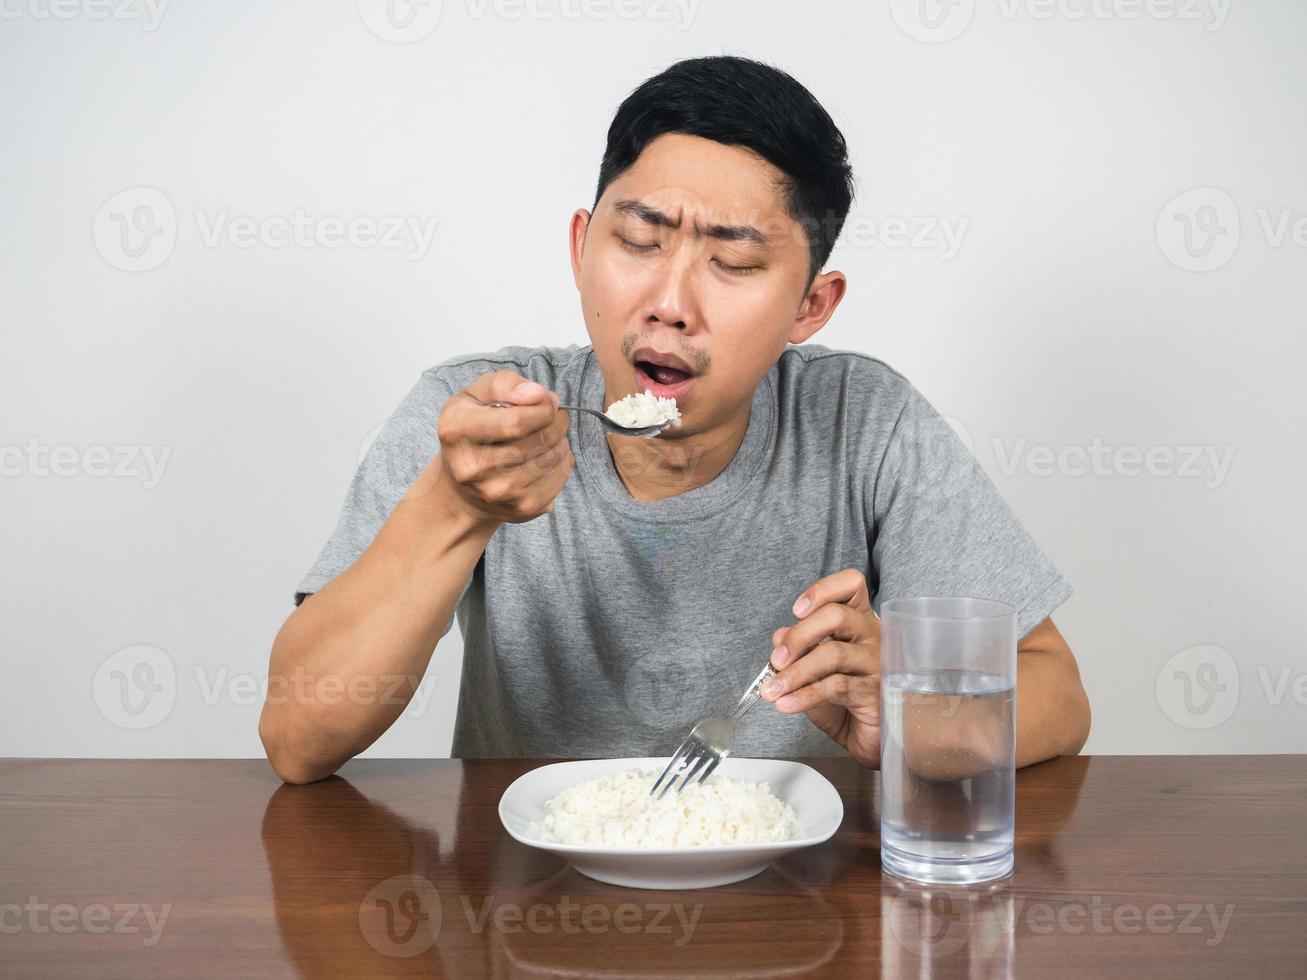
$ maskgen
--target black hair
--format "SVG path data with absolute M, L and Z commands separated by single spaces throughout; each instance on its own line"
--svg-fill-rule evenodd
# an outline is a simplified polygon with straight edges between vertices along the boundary
M 595 196 L 596 207 L 609 183 L 634 164 L 647 144 L 665 133 L 683 133 L 753 150 L 785 175 L 783 188 L 788 215 L 804 229 L 810 249 L 809 286 L 827 260 L 850 209 L 855 188 L 845 140 L 829 114 L 803 85 L 778 68 L 744 57 L 723 55 L 682 60 L 645 81 L 621 103 L 609 128 Z

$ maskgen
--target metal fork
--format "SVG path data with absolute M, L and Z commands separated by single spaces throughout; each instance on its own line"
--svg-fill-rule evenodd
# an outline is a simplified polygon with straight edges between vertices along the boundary
M 656 436 L 671 423 L 670 419 L 654 425 L 630 427 L 622 425 L 611 418 L 604 412 L 586 407 L 565 405 L 560 404 L 558 408 L 563 410 L 584 412 L 596 416 L 607 430 L 620 435 L 638 436 L 649 438 Z M 503 408 L 517 407 L 512 403 L 495 401 L 488 403 L 483 403 L 490 407 Z
M 746 689 L 730 715 L 710 717 L 700 721 L 681 744 L 651 790 L 651 794 L 660 800 L 680 777 L 677 793 L 691 782 L 704 780 L 733 751 L 737 723 L 759 700 L 762 687 L 777 673 L 769 662 Z M 671 772 L 671 779 L 662 783 Z

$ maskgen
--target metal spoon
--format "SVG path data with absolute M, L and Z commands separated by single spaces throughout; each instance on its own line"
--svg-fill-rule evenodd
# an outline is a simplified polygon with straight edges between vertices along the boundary
M 650 438 L 658 434 L 672 422 L 671 418 L 655 425 L 630 427 L 619 424 L 603 412 L 585 407 L 559 404 L 560 409 L 583 412 L 596 416 L 607 430 L 619 435 L 636 436 Z M 495 401 L 497 402 L 483 403 L 490 407 L 503 408 L 519 407 L 511 403 Z

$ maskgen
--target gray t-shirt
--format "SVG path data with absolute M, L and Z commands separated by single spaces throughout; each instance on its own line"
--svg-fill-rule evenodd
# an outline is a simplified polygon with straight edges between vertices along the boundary
M 1022 636 L 1071 595 L 1071 588 L 1004 502 L 992 482 L 947 423 L 903 376 L 872 356 L 810 344 L 787 347 L 754 394 L 746 433 L 734 458 L 712 482 L 659 501 L 638 501 L 623 485 L 597 418 L 572 412 L 568 437 L 577 463 L 550 514 L 497 529 L 455 609 L 464 642 L 464 661 L 452 753 L 456 757 L 599 757 L 669 755 L 697 719 L 733 703 L 769 658 L 771 632 L 795 621 L 790 606 L 817 579 L 850 566 L 864 572 L 876 611 L 887 598 L 914 595 L 971 595 L 1005 600 L 1017 608 Z M 604 378 L 590 345 L 563 348 L 514 346 L 453 358 L 425 371 L 382 429 L 353 478 L 335 531 L 297 590 L 296 604 L 349 567 L 369 544 L 409 485 L 438 450 L 437 421 L 445 400 L 483 374 L 508 368 L 559 393 L 562 403 L 604 407 Z M 845 751 L 801 715 L 783 716 L 764 701 L 741 723 L 736 752 L 748 756 L 840 755 Z

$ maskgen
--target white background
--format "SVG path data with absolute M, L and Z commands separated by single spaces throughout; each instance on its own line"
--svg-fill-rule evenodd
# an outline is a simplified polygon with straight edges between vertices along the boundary
M 813 91 L 848 137 L 860 189 L 845 237 L 828 266 L 848 273 L 850 294 L 816 342 L 873 353 L 902 371 L 969 435 L 978 457 L 1077 591 L 1054 616 L 1077 652 L 1094 708 L 1092 753 L 1307 752 L 1307 666 L 1302 633 L 1304 274 L 1307 263 L 1307 160 L 1301 105 L 1307 8 L 1289 1 L 840 3 L 543 0 L 527 5 L 450 0 L 414 10 L 377 3 L 174 2 L 126 19 L 91 0 L 6 0 L 0 20 L 0 495 L 1 754 L 41 756 L 252 756 L 267 654 L 299 580 L 329 534 L 362 447 L 424 368 L 454 355 L 507 345 L 587 343 L 565 251 L 568 214 L 591 203 L 606 131 L 617 104 L 640 82 L 680 57 L 736 52 L 784 67 Z M 430 757 L 448 752 L 461 650 L 457 628 L 438 647 L 425 711 L 410 710 L 369 754 Z M 298 212 L 310 221 L 436 223 L 428 249 L 296 243 L 277 233 Z M 153 697 L 137 715 L 114 705 L 125 679 Z M 140 454 L 122 475 L 97 475 L 123 458 L 119 446 Z M 1112 450 L 1154 450 L 1149 469 Z M 1105 473 L 1081 472 L 1094 445 Z

